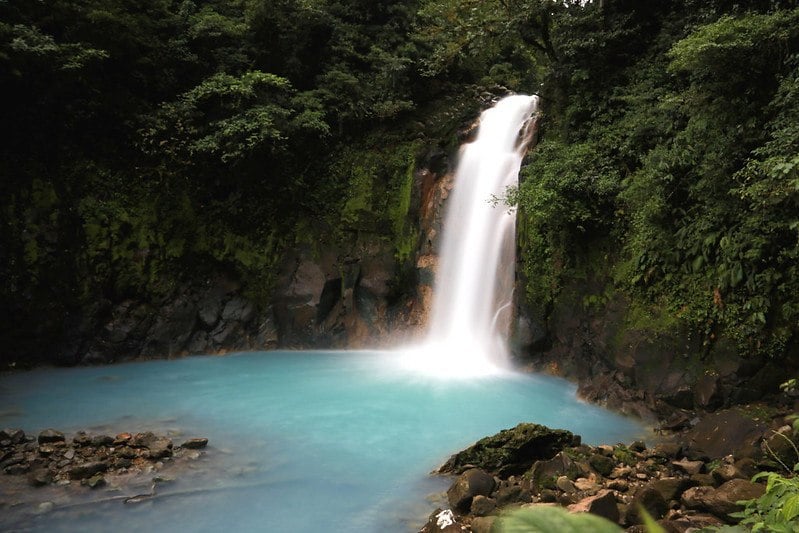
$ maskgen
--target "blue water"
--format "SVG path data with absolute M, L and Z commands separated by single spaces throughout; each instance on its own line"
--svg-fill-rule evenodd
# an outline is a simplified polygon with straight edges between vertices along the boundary
M 124 505 L 118 500 L 78 505 L 56 505 L 53 511 L 36 517 L 31 514 L 35 501 L 0 510 L 0 529 L 63 531 L 109 531 L 109 523 L 118 531 L 281 531 L 405 532 L 419 527 L 436 505 L 425 498 L 446 489 L 447 480 L 428 474 L 453 454 L 480 438 L 525 421 L 572 430 L 590 444 L 628 442 L 645 434 L 637 422 L 576 400 L 574 387 L 562 380 L 536 375 L 507 375 L 475 380 L 440 380 L 418 376 L 392 364 L 392 354 L 363 352 L 266 352 L 68 369 L 43 369 L 0 376 L 0 427 L 20 427 L 31 435 L 51 426 L 71 434 L 80 429 L 108 433 L 151 430 L 173 435 L 177 445 L 182 437 L 199 436 L 209 437 L 209 448 L 196 471 L 183 473 L 158 491 L 163 496 L 140 505 Z

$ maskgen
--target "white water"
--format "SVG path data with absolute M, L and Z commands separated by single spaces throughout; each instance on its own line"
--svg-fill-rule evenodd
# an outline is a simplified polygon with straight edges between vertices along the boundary
M 461 148 L 453 189 L 447 202 L 443 229 L 443 239 L 434 288 L 433 306 L 427 343 L 409 356 L 412 365 L 430 373 L 445 376 L 478 376 L 500 372 L 507 367 L 507 338 L 513 310 L 512 301 L 515 270 L 515 210 L 491 199 L 502 198 L 508 188 L 517 185 L 520 166 L 532 133 L 532 116 L 537 109 L 537 96 L 515 95 L 504 98 L 481 115 L 476 139 Z

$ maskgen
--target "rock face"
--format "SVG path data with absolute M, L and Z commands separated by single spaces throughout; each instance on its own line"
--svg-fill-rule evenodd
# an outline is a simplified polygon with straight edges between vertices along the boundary
M 799 370 L 799 356 L 797 352 L 776 364 L 768 359 L 739 354 L 734 342 L 722 337 L 709 341 L 685 329 L 672 314 L 658 308 L 642 309 L 633 306 L 624 294 L 614 289 L 610 275 L 592 271 L 587 279 L 574 281 L 562 287 L 555 303 L 550 307 L 537 309 L 526 303 L 517 305 L 526 321 L 518 335 L 530 337 L 519 358 L 532 369 L 561 376 L 579 382 L 578 394 L 585 399 L 631 415 L 654 421 L 684 409 L 716 409 L 757 400 L 775 391 L 786 376 L 793 375 Z M 526 332 L 539 331 L 534 340 Z
M 537 461 L 550 459 L 564 448 L 575 444 L 576 437 L 570 432 L 565 430 L 553 430 L 538 424 L 523 423 L 511 429 L 504 430 L 494 436 L 483 438 L 469 448 L 452 456 L 439 470 L 440 473 L 460 473 L 470 468 L 476 467 L 503 477 L 524 473 Z

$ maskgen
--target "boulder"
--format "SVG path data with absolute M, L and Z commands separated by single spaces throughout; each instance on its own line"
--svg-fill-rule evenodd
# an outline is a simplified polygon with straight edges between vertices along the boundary
M 768 429 L 764 422 L 752 418 L 738 409 L 733 408 L 716 412 L 705 417 L 686 434 L 685 438 L 693 455 L 703 454 L 711 458 L 720 458 L 731 454 L 738 458 L 759 456 L 758 444 Z
M 438 470 L 442 473 L 460 473 L 470 468 L 476 467 L 504 478 L 526 472 L 536 461 L 550 459 L 566 447 L 579 444 L 578 439 L 571 432 L 564 430 L 554 430 L 542 425 L 527 423 L 523 423 L 511 429 L 506 429 L 492 436 L 483 438 L 472 446 L 454 455 Z
M 605 477 L 609 476 L 612 472 L 616 465 L 616 461 L 611 457 L 599 454 L 594 454 L 589 459 L 589 464 L 596 472 Z
M 671 500 L 679 500 L 680 495 L 693 484 L 690 479 L 673 477 L 663 478 L 654 480 L 649 483 L 650 487 L 660 494 L 663 499 L 667 502 Z
M 632 525 L 643 523 L 643 518 L 640 512 L 641 509 L 645 510 L 651 517 L 657 520 L 663 517 L 668 509 L 668 505 L 666 501 L 660 493 L 652 487 L 647 485 L 638 490 L 635 494 L 627 510 L 625 518 L 627 523 Z
M 575 463 L 565 454 L 561 452 L 556 455 L 552 459 L 536 461 L 528 473 L 534 487 L 539 489 L 544 488 L 550 488 L 554 487 L 555 480 L 561 476 L 565 476 L 571 479 L 575 479 L 581 474 L 579 466 Z
M 59 431 L 52 429 L 46 429 L 39 433 L 37 440 L 39 444 L 52 443 L 61 443 L 65 442 L 65 437 L 63 433 Z
M 685 459 L 678 461 L 673 461 L 672 464 L 675 468 L 691 476 L 696 474 L 700 474 L 705 468 L 704 462 L 700 461 L 691 461 L 687 459 Z
M 702 511 L 706 511 L 726 521 L 733 521 L 729 514 L 743 509 L 736 502 L 760 497 L 765 491 L 765 486 L 742 479 L 733 479 L 716 488 L 708 486 L 695 487 L 688 489 L 683 493 L 681 501 L 687 508 Z
M 495 486 L 495 482 L 494 477 L 479 469 L 471 469 L 460 475 L 447 491 L 448 500 L 452 508 L 458 512 L 465 513 L 469 511 L 474 497 L 479 495 L 486 496 L 490 496 Z
M 497 507 L 495 499 L 482 495 L 477 495 L 473 497 L 470 508 L 470 513 L 475 516 L 485 516 L 491 514 Z
M 0 441 L 7 441 L 11 444 L 18 444 L 22 443 L 25 439 L 25 434 L 23 430 L 17 429 L 11 429 L 8 428 L 0 430 Z
M 574 504 L 569 506 L 568 510 L 575 513 L 580 512 L 588 512 L 605 518 L 615 523 L 619 521 L 619 512 L 616 499 L 611 490 L 602 490 L 595 495 L 585 498 Z

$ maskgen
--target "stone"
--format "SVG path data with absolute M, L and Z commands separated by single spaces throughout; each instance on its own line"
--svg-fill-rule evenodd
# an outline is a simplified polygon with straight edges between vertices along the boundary
M 172 452 L 173 444 L 171 440 L 165 437 L 159 437 L 150 432 L 145 432 L 134 435 L 129 442 L 129 446 L 136 448 L 146 448 L 149 453 L 149 458 L 156 459 L 172 456 Z
M 711 471 L 711 474 L 714 478 L 717 484 L 721 484 L 732 479 L 749 479 L 751 476 L 746 475 L 733 464 L 723 464 Z
M 450 487 L 447 492 L 448 501 L 453 509 L 464 513 L 469 511 L 473 498 L 478 495 L 486 496 L 490 496 L 495 486 L 495 481 L 493 477 L 484 471 L 476 468 L 468 470 L 459 476 L 456 480 Z
M 647 485 L 638 490 L 634 495 L 627 510 L 625 517 L 626 522 L 631 525 L 643 523 L 643 518 L 640 513 L 640 509 L 644 509 L 651 517 L 657 520 L 663 517 L 668 510 L 668 506 L 666 501 L 658 491 Z
M 536 461 L 550 459 L 566 447 L 579 444 L 578 439 L 571 432 L 564 430 L 554 430 L 538 424 L 522 423 L 511 429 L 504 430 L 492 436 L 483 438 L 472 446 L 454 455 L 439 469 L 439 473 L 460 473 L 471 467 L 480 468 L 490 473 L 505 477 L 525 473 Z
M 612 457 L 598 454 L 593 454 L 589 459 L 589 464 L 596 472 L 605 477 L 609 476 L 613 471 L 616 465 L 616 461 Z
M 733 479 L 726 482 L 717 488 L 706 486 L 689 488 L 682 495 L 681 502 L 688 508 L 708 512 L 724 520 L 733 521 L 729 514 L 743 509 L 736 502 L 760 497 L 765 491 L 765 486 L 742 479 Z
M 52 443 L 65 443 L 65 437 L 63 433 L 59 431 L 52 429 L 46 429 L 39 433 L 37 440 L 39 444 Z
M 26 473 L 30 470 L 30 464 L 23 462 L 12 465 L 8 466 L 4 469 L 5 473 L 9 475 L 20 475 Z
M 687 459 L 684 459 L 679 461 L 672 461 L 672 465 L 677 469 L 684 472 L 690 476 L 696 474 L 702 473 L 705 468 L 704 462 L 700 461 L 691 461 Z
M 470 514 L 477 516 L 485 516 L 491 514 L 497 507 L 495 500 L 483 495 L 476 495 L 472 500 L 470 508 Z
M 91 438 L 91 446 L 95 447 L 108 446 L 112 445 L 115 439 L 113 437 L 106 435 L 97 435 Z
M 644 442 L 639 440 L 640 441 L 635 441 L 630 444 L 629 449 L 634 452 L 640 453 L 645 451 L 647 448 Z
M 46 501 L 39 504 L 36 509 L 35 514 L 44 514 L 48 513 L 53 510 L 54 506 L 55 506 L 53 502 L 49 501 Z
M 519 485 L 511 485 L 509 486 L 502 486 L 496 490 L 493 496 L 498 506 L 503 506 L 514 503 L 526 503 L 530 501 L 531 497 L 530 493 L 524 490 Z
M 608 488 L 619 492 L 627 492 L 629 489 L 629 482 L 623 479 L 617 479 L 610 481 L 607 485 Z
M 797 456 L 797 444 L 794 440 L 793 435 L 793 427 L 786 425 L 781 427 L 776 431 L 771 431 L 760 444 L 764 457 L 774 460 L 785 465 L 792 466 L 799 460 Z
M 574 504 L 569 506 L 568 510 L 575 513 L 582 512 L 588 512 L 605 518 L 615 523 L 619 521 L 619 512 L 616 499 L 611 490 L 602 490 L 595 495 L 585 498 Z
M 590 479 L 583 478 L 579 478 L 574 481 L 574 486 L 578 491 L 583 492 L 595 493 L 601 488 L 599 484 L 594 481 Z
M 662 498 L 666 501 L 675 500 L 679 500 L 679 496 L 692 485 L 691 479 L 672 477 L 662 478 L 650 482 L 649 486 L 661 495 Z
M 94 474 L 90 479 L 85 480 L 84 484 L 92 489 L 98 488 L 106 484 L 105 478 L 100 474 Z
M 633 472 L 632 468 L 628 466 L 618 466 L 613 469 L 613 471 L 607 476 L 611 479 L 627 478 L 631 476 Z
M 694 404 L 698 407 L 711 410 L 719 407 L 723 400 L 719 388 L 719 380 L 717 376 L 710 374 L 705 374 L 698 379 L 693 388 Z
M 208 438 L 192 438 L 187 440 L 180 445 L 181 448 L 190 449 L 200 449 L 206 447 L 208 442 Z
M 0 441 L 9 441 L 10 444 L 18 444 L 22 443 L 25 439 L 25 433 L 20 429 L 11 429 L 8 428 L 0 430 Z
M 766 424 L 747 415 L 738 409 L 732 408 L 715 412 L 705 417 L 685 435 L 685 441 L 691 443 L 690 448 L 694 454 L 700 453 L 712 458 L 719 458 L 731 454 L 738 458 L 749 457 L 754 457 L 760 453 L 758 445 L 761 440 L 768 431 Z
M 91 446 L 91 437 L 84 432 L 80 431 L 74 436 L 72 441 L 75 446 L 81 446 L 79 447 L 87 446 Z
M 32 470 L 31 470 L 28 476 L 28 480 L 30 484 L 37 487 L 47 485 L 53 482 L 53 476 L 51 472 L 45 468 L 37 468 Z
M 650 456 L 668 459 L 678 459 L 682 451 L 682 446 L 677 443 L 660 443 L 650 450 Z
M 572 493 L 576 491 L 576 488 L 574 484 L 567 476 L 561 476 L 556 479 L 555 486 L 560 490 L 566 493 Z
M 529 476 L 534 486 L 539 489 L 546 488 L 553 488 L 556 479 L 561 476 L 565 476 L 571 479 L 576 479 L 580 474 L 580 468 L 565 454 L 561 452 L 551 459 L 547 460 L 540 460 L 535 462 L 529 472 Z
M 109 466 L 107 462 L 103 461 L 94 461 L 74 466 L 69 469 L 69 477 L 74 480 L 85 479 L 89 478 L 101 472 L 107 471 Z

